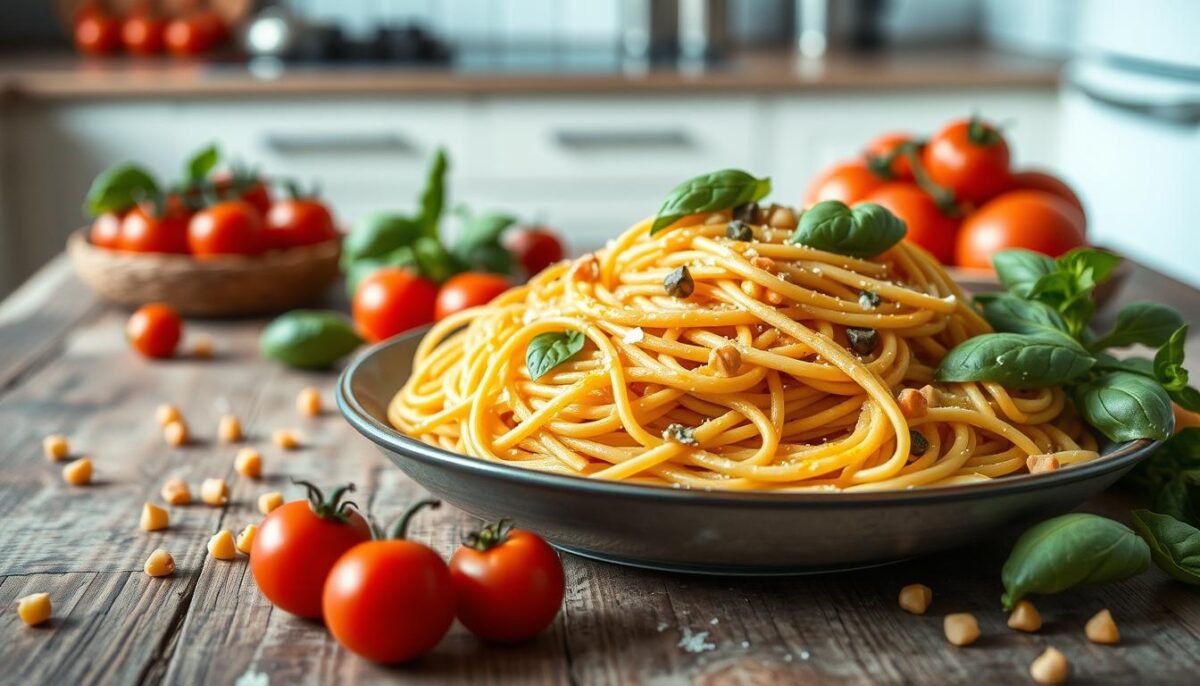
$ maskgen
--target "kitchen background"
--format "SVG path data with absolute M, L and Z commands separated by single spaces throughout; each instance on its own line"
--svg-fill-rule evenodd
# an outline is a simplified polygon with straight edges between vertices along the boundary
M 775 200 L 799 203 L 809 178 L 828 163 L 856 155 L 865 141 L 888 129 L 929 133 L 951 118 L 977 112 L 1006 125 L 1017 165 L 1054 168 L 1077 189 L 1088 209 L 1090 238 L 1177 278 L 1200 286 L 1200 249 L 1192 216 L 1200 163 L 1200 1 L 1174 0 L 312 0 L 288 2 L 213 1 L 221 11 L 245 17 L 229 46 L 198 59 L 77 56 L 70 45 L 71 1 L 3 0 L 0 4 L 0 296 L 62 250 L 67 233 L 84 224 L 79 203 L 95 173 L 117 161 L 135 160 L 162 174 L 174 173 L 183 157 L 208 141 L 269 171 L 318 182 L 345 225 L 371 211 L 409 207 L 420 186 L 427 157 L 441 143 L 451 151 L 451 199 L 481 210 L 503 209 L 557 228 L 577 250 L 596 245 L 655 209 L 671 186 L 702 171 L 735 166 L 774 178 Z

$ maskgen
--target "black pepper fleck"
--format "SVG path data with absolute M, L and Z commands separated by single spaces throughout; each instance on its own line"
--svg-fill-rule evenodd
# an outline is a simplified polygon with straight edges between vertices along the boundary
M 666 440 L 686 445 L 696 445 L 697 441 L 694 435 L 694 429 L 677 423 L 672 423 L 665 428 L 661 436 Z
M 694 290 L 694 282 L 687 267 L 681 266 L 668 274 L 664 279 L 663 284 L 666 291 L 669 295 L 678 298 L 685 298 L 690 296 Z
M 914 429 L 909 429 L 911 445 L 910 452 L 912 455 L 921 456 L 929 449 L 929 442 L 920 432 Z
M 867 290 L 861 290 L 857 301 L 863 309 L 875 309 L 880 305 L 881 300 L 877 293 Z
M 860 355 L 868 355 L 875 351 L 878 344 L 878 335 L 875 329 L 867 328 L 848 327 L 846 330 L 846 335 L 852 351 Z
M 732 240 L 739 241 L 750 241 L 754 240 L 754 236 L 753 229 L 745 221 L 736 219 L 728 223 L 726 230 L 726 237 Z
M 734 207 L 733 214 L 734 219 L 753 224 L 758 224 L 762 223 L 762 212 L 760 206 L 755 202 L 751 202 Z

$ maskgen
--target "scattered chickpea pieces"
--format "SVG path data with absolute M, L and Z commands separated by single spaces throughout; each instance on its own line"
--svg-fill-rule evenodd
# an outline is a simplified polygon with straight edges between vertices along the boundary
M 925 613 L 929 606 L 932 600 L 932 592 L 930 588 L 922 584 L 911 584 L 902 588 L 899 595 L 899 604 L 902 609 L 912 614 L 921 615 Z
M 957 646 L 966 646 L 972 644 L 978 639 L 980 632 L 976 618 L 971 613 L 953 613 L 945 616 L 944 621 L 944 633 L 949 642 Z
M 187 483 L 179 478 L 171 479 L 164 483 L 160 492 L 164 500 L 171 505 L 188 505 L 191 501 L 191 494 Z
M 1022 600 L 1017 603 L 1007 622 L 1007 626 L 1015 630 L 1031 633 L 1036 632 L 1042 627 L 1042 621 L 1040 614 L 1032 603 Z
M 257 531 L 257 526 L 253 524 L 249 524 L 236 536 L 236 549 L 249 556 L 253 542 Z
M 1060 464 L 1057 458 L 1051 455 L 1032 455 L 1027 457 L 1026 464 L 1028 471 L 1032 474 L 1044 473 L 1059 470 Z
M 912 419 L 922 417 L 926 415 L 928 407 L 926 398 L 918 390 L 910 388 L 905 388 L 898 394 L 897 399 L 898 403 L 903 415 L 907 418 Z
M 262 459 L 261 454 L 257 449 L 246 447 L 238 451 L 235 461 L 235 470 L 240 474 L 247 477 L 256 479 L 261 477 L 262 473 Z
M 235 443 L 241 441 L 243 436 L 240 420 L 234 414 L 225 414 L 220 418 L 218 426 L 218 437 L 221 442 L 226 443 Z
M 168 513 L 165 509 L 150 502 L 146 502 L 141 513 L 140 522 L 140 528 L 146 531 L 155 531 L 167 528 L 169 524 L 169 518 Z
M 322 411 L 322 404 L 320 392 L 316 388 L 308 387 L 301 390 L 296 399 L 296 406 L 300 415 L 308 417 L 315 417 L 320 415 Z
M 232 560 L 236 558 L 237 550 L 233 535 L 228 529 L 222 529 L 211 537 L 207 544 L 207 549 L 209 553 L 213 558 L 221 560 Z
M 50 435 L 43 438 L 43 451 L 47 459 L 51 461 L 60 461 L 68 457 L 70 449 L 68 441 L 66 437 L 62 435 Z
M 299 441 L 293 431 L 285 429 L 274 431 L 272 438 L 273 442 L 279 447 L 285 450 L 294 450 L 300 447 Z
M 176 569 L 175 561 L 169 552 L 164 549 L 160 548 L 153 551 L 147 559 L 144 565 L 144 571 L 148 576 L 155 577 L 160 577 L 172 575 Z
M 63 467 L 62 473 L 64 481 L 70 485 L 79 486 L 86 485 L 91 482 L 93 471 L 93 465 L 90 458 L 85 457 L 72 462 Z
M 201 491 L 201 500 L 208 505 L 217 506 L 223 506 L 228 502 L 229 496 L 229 489 L 224 479 L 213 478 L 203 480 Z
M 1109 610 L 1103 609 L 1091 618 L 1085 625 L 1085 635 L 1091 642 L 1102 644 L 1115 644 L 1119 642 L 1120 636 L 1118 628 Z
M 165 427 L 172 422 L 178 421 L 182 421 L 182 416 L 178 408 L 170 404 L 162 404 L 156 410 L 155 414 L 156 420 L 161 426 Z
M 192 351 L 193 356 L 198 359 L 210 359 L 213 357 L 215 348 L 212 338 L 204 333 L 196 336 Z
M 795 229 L 798 225 L 798 220 L 794 211 L 788 207 L 778 206 L 773 206 L 770 210 L 767 220 L 767 224 L 773 228 L 790 230 Z
M 277 491 L 262 493 L 257 500 L 258 510 L 264 515 L 268 514 L 283 504 L 283 494 Z
M 48 620 L 52 612 L 50 597 L 48 593 L 42 592 L 28 595 L 17 599 L 18 614 L 23 622 L 29 626 L 35 626 Z
M 711 369 L 718 375 L 724 377 L 730 377 L 736 375 L 742 364 L 742 358 L 740 352 L 732 345 L 727 344 L 711 350 L 709 355 L 708 364 Z
M 188 441 L 189 433 L 187 425 L 181 420 L 176 420 L 168 423 L 164 428 L 164 437 L 167 443 L 173 447 L 178 447 L 183 445 Z
M 1064 654 L 1052 647 L 1047 647 L 1045 651 L 1031 663 L 1029 672 L 1034 681 L 1045 686 L 1052 686 L 1066 683 L 1070 672 L 1070 666 Z

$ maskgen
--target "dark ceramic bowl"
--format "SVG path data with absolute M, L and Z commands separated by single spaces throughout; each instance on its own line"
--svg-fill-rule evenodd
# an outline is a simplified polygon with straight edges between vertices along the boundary
M 338 406 L 352 426 L 379 446 L 396 465 L 434 495 L 475 516 L 493 521 L 507 516 L 568 552 L 612 562 L 665 570 L 729 575 L 806 573 L 875 565 L 967 544 L 1015 525 L 1065 512 L 1108 487 L 1153 450 L 1153 441 L 1137 441 L 1111 447 L 1098 460 L 1048 474 L 1015 476 L 983 484 L 871 493 L 784 493 L 706 492 L 592 480 L 544 473 L 465 456 L 427 445 L 393 430 L 386 418 L 387 404 L 409 376 L 414 352 L 423 330 L 370 347 L 341 374 L 337 390 Z

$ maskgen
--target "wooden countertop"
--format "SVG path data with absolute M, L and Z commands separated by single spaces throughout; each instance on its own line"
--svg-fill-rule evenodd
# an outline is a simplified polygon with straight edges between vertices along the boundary
M 100 303 L 78 282 L 61 256 L 0 305 L 0 505 L 5 532 L 0 564 L 0 659 L 10 683 L 419 683 L 442 684 L 513 683 L 619 684 L 736 683 L 959 684 L 1026 683 L 1028 664 L 1049 644 L 1063 651 L 1074 666 L 1074 683 L 1191 683 L 1200 649 L 1200 593 L 1154 570 L 1126 582 L 1036 599 L 1046 626 L 1036 635 L 1008 630 L 999 607 L 999 571 L 1013 537 L 978 542 L 975 547 L 870 570 L 796 578 L 748 579 L 681 576 L 631 569 L 562 555 L 569 586 L 564 608 L 550 629 L 526 645 L 500 649 L 479 643 L 458 625 L 431 654 L 404 668 L 381 668 L 340 650 L 320 624 L 276 612 L 257 592 L 245 558 L 223 563 L 205 556 L 205 543 L 211 532 L 259 521 L 254 499 L 262 491 L 278 489 L 298 498 L 288 476 L 328 483 L 354 481 L 359 487 L 356 500 L 387 520 L 421 491 L 331 410 L 317 420 L 296 417 L 293 401 L 300 387 L 318 385 L 329 403 L 334 373 L 302 373 L 267 363 L 256 352 L 261 320 L 189 322 L 189 333 L 207 332 L 217 341 L 216 359 L 147 362 L 130 353 L 121 335 L 127 313 Z M 146 534 L 136 527 L 140 509 L 169 477 L 183 477 L 195 487 L 206 477 L 225 477 L 233 487 L 228 507 L 172 507 L 170 530 Z M 1135 265 L 1117 301 L 1152 300 L 1178 307 L 1187 321 L 1200 321 L 1200 292 Z M 217 417 L 226 409 L 237 413 L 266 458 L 262 481 L 240 478 L 232 470 L 234 449 L 213 442 Z M 62 432 L 95 461 L 96 481 L 88 487 L 68 487 L 41 454 L 42 436 Z M 417 518 L 414 537 L 449 555 L 472 520 L 449 507 Z M 166 448 L 152 412 L 162 401 L 179 404 L 198 439 L 183 449 Z M 960 610 L 977 614 L 984 637 L 970 648 L 954 648 L 942 636 L 942 616 Z M 55 610 L 49 625 L 24 627 L 13 610 L 15 598 L 41 590 L 50 593 Z M 1094 612 L 1110 607 L 1122 632 L 1120 646 L 1087 643 L 1082 625 Z M 896 607 L 898 589 L 914 581 L 933 587 L 934 605 L 926 616 L 910 616 Z M 173 577 L 152 580 L 141 572 L 143 560 L 157 546 L 172 551 L 179 569 Z M 296 427 L 304 438 L 304 449 L 283 455 L 264 438 L 280 427 Z M 1110 492 L 1085 505 L 1085 509 L 1125 518 L 1131 504 Z M 708 632 L 699 653 L 680 647 L 684 632 Z M 1200 359 L 1200 336 L 1188 343 L 1190 359 Z
M 1059 63 L 966 46 L 952 49 L 891 51 L 874 54 L 833 54 L 823 60 L 804 60 L 782 51 L 738 55 L 723 64 L 698 70 L 664 69 L 593 72 L 468 71 L 451 68 L 411 68 L 380 66 L 306 66 L 276 70 L 250 69 L 244 63 L 186 62 L 165 57 L 148 59 L 125 58 L 87 59 L 72 55 L 0 55 L 0 93 L 41 100 L 74 99 L 251 96 L 343 94 L 396 95 L 559 94 L 714 92 L 799 92 L 856 89 L 1054 88 L 1058 80 Z

